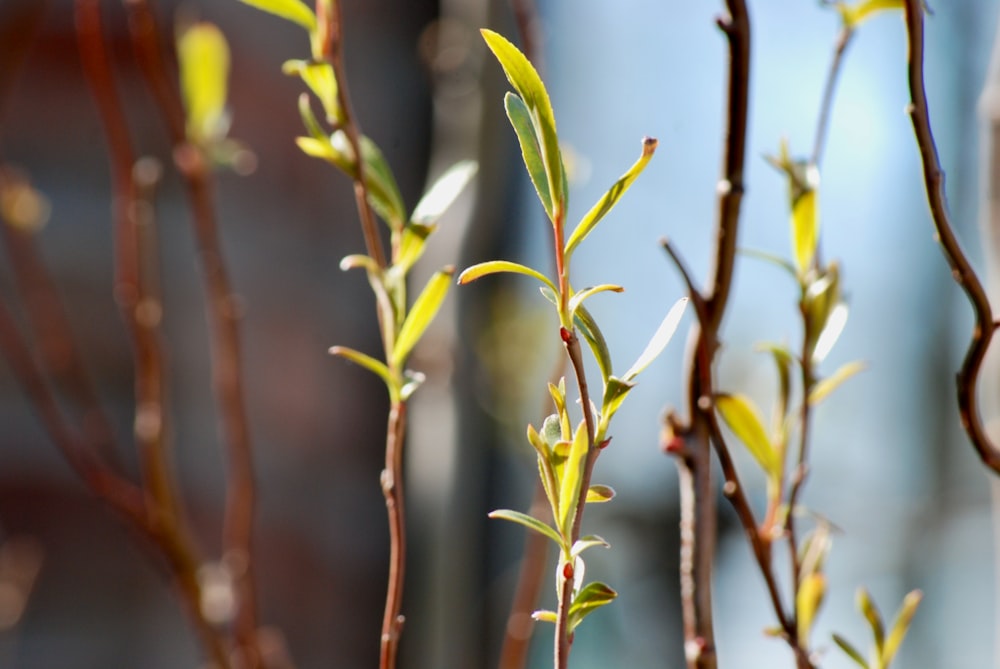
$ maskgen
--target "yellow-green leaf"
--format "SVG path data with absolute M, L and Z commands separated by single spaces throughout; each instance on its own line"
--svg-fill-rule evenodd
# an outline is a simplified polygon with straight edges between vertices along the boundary
M 530 113 L 545 171 L 547 184 L 551 199 L 550 217 L 554 217 L 555 211 L 564 212 L 565 204 L 565 176 L 558 141 L 554 116 L 549 96 L 536 70 L 524 55 L 515 46 L 502 36 L 492 31 L 484 29 L 481 33 L 488 46 L 503 68 L 508 80 L 520 96 Z
M 894 658 L 909 628 L 918 607 L 924 594 L 919 590 L 913 590 L 905 596 L 903 603 L 885 643 L 882 653 L 882 659 L 883 667 L 887 669 Z
M 543 535 L 551 539 L 559 545 L 562 546 L 564 542 L 557 532 L 550 526 L 535 518 L 521 512 L 504 509 L 489 512 L 488 517 L 492 519 L 503 519 L 518 523 Z
M 737 394 L 726 394 L 720 393 L 715 396 L 715 405 L 725 423 L 739 440 L 743 443 L 765 472 L 771 476 L 775 476 L 781 471 L 778 455 L 771 443 L 755 405 L 748 397 Z
M 395 365 L 400 366 L 404 365 L 408 356 L 437 313 L 451 284 L 451 277 L 454 272 L 454 268 L 446 267 L 432 276 L 414 303 L 401 327 L 396 339 L 392 354 L 392 360 Z
M 616 592 L 604 583 L 592 582 L 584 586 L 576 596 L 571 604 L 568 615 L 569 628 L 571 633 L 588 614 L 599 608 L 612 602 L 617 596 Z
M 580 421 L 573 438 L 567 459 L 562 468 L 559 496 L 559 511 L 557 519 L 557 523 L 563 535 L 570 536 L 571 527 L 579 504 L 583 475 L 583 471 L 589 447 L 588 435 L 585 421 Z
M 571 548 L 570 553 L 571 557 L 575 559 L 577 557 L 585 550 L 592 547 L 600 547 L 609 548 L 610 544 L 602 538 L 596 535 L 588 535 L 577 540 Z
M 568 307 L 571 314 L 575 314 L 577 307 L 582 304 L 585 299 L 597 293 L 604 292 L 613 292 L 620 293 L 624 291 L 623 286 L 612 284 L 601 284 L 601 285 L 585 288 L 575 293 L 569 300 Z
M 584 305 L 580 304 L 576 309 L 574 316 L 574 323 L 579 329 L 588 343 L 596 359 L 602 376 L 602 380 L 606 382 L 611 377 L 612 371 L 610 355 L 607 344 L 602 332 L 594 319 Z
M 522 99 L 516 94 L 509 92 L 505 95 L 504 102 L 505 110 L 517 137 L 526 169 L 549 219 L 553 220 L 554 214 L 551 193 L 540 146 L 530 111 Z
M 639 158 L 629 169 L 625 174 L 620 177 L 583 218 L 574 230 L 565 246 L 565 256 L 569 257 L 581 241 L 595 228 L 597 224 L 614 206 L 648 164 L 654 153 L 658 143 L 656 139 L 646 136 L 642 141 L 642 152 Z
M 211 23 L 199 22 L 184 30 L 178 38 L 177 51 L 180 73 L 180 82 L 186 113 L 188 139 L 196 144 L 203 146 L 223 140 L 228 130 L 229 118 L 226 111 L 227 89 L 230 56 L 228 45 L 221 31 Z
M 680 299 L 671 307 L 646 347 L 631 367 L 622 378 L 626 383 L 631 381 L 659 356 L 669 342 L 676 331 L 689 299 L 685 297 Z
M 386 365 L 382 362 L 368 355 L 347 347 L 339 346 L 333 346 L 328 351 L 330 354 L 347 359 L 371 371 L 384 380 L 391 393 L 394 385 L 391 373 Z
M 877 656 L 881 657 L 884 649 L 885 632 L 884 625 L 881 615 L 866 588 L 859 588 L 856 598 L 858 607 L 868 622 L 873 635 L 874 642 Z
M 846 3 L 840 3 L 839 9 L 840 9 L 844 25 L 850 28 L 855 28 L 863 21 L 875 12 L 896 9 L 903 9 L 905 5 L 904 0 L 863 0 L 851 6 L 846 5 Z
M 343 120 L 343 115 L 339 105 L 337 81 L 332 67 L 328 62 L 296 59 L 287 61 L 282 66 L 282 71 L 287 75 L 299 76 L 320 101 L 326 114 L 328 122 L 338 126 Z
M 478 163 L 472 160 L 464 160 L 454 164 L 438 177 L 434 183 L 420 199 L 410 219 L 411 223 L 427 226 L 436 222 L 458 197 L 478 171 Z
M 278 16 L 297 24 L 312 33 L 316 28 L 316 18 L 314 12 L 304 3 L 300 0 L 240 0 L 241 2 Z
M 616 493 L 611 486 L 600 484 L 593 484 L 588 489 L 586 499 L 586 503 L 602 503 L 610 501 L 614 498 Z
M 800 645 L 804 648 L 808 648 L 808 639 L 817 614 L 826 592 L 826 577 L 820 572 L 814 572 L 807 575 L 800 584 L 796 599 L 796 605 L 797 633 Z
M 555 624 L 558 619 L 556 612 L 549 610 L 536 610 L 531 614 L 532 620 L 548 622 Z
M 868 663 L 860 651 L 859 651 L 843 637 L 835 632 L 832 636 L 835 643 L 857 664 L 863 669 L 869 669 Z
M 793 201 L 791 221 L 793 246 L 793 251 L 799 275 L 804 276 L 811 267 L 818 243 L 819 229 L 818 196 L 816 188 L 809 188 Z
M 845 364 L 840 367 L 830 376 L 817 383 L 812 389 L 809 394 L 808 400 L 810 405 L 816 405 L 823 401 L 825 398 L 845 381 L 866 368 L 866 364 L 861 361 L 854 361 Z
M 555 285 L 544 275 L 533 269 L 515 262 L 496 260 L 477 264 L 465 269 L 458 278 L 458 283 L 462 285 L 491 274 L 507 272 L 523 274 L 539 280 L 554 291 L 556 290 Z

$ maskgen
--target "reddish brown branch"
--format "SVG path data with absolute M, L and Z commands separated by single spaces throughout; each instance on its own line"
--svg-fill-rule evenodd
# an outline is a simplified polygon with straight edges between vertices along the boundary
M 406 402 L 393 402 L 388 419 L 385 459 L 385 467 L 382 473 L 382 487 L 388 515 L 390 536 L 390 562 L 380 648 L 380 669 L 393 669 L 396 665 L 400 638 L 405 617 L 401 614 L 405 577 L 406 556 L 403 454 L 406 428 Z
M 234 629 L 242 660 L 250 667 L 259 666 L 260 658 L 256 635 L 257 628 L 256 593 L 253 553 L 253 525 L 256 497 L 252 452 L 242 382 L 239 324 L 241 311 L 230 282 L 221 247 L 214 207 L 210 166 L 203 150 L 187 141 L 183 105 L 165 59 L 155 17 L 146 0 L 124 0 L 133 47 L 143 76 L 167 127 L 174 150 L 174 161 L 186 186 L 206 296 L 211 335 L 212 374 L 227 462 L 227 487 L 223 528 L 224 560 L 231 571 L 236 597 Z
M 975 317 L 975 324 L 966 354 L 956 377 L 958 406 L 962 425 L 983 463 L 993 471 L 1000 474 L 1000 449 L 990 440 L 983 426 L 978 407 L 978 384 L 980 371 L 996 328 L 995 318 L 984 288 L 957 240 L 948 215 L 944 190 L 944 180 L 931 128 L 923 75 L 924 43 L 924 11 L 920 0 L 907 0 L 905 4 L 908 41 L 908 76 L 911 102 L 908 108 L 921 158 L 926 194 L 937 237 L 952 272 L 953 277 L 970 301 Z

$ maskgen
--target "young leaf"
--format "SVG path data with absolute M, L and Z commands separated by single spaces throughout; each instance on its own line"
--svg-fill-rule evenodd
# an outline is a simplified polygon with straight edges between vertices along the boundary
M 635 385 L 634 383 L 622 380 L 614 376 L 610 376 L 605 382 L 605 390 L 602 399 L 602 413 L 604 417 L 604 422 L 608 423 L 613 415 L 617 412 L 627 395 Z
M 530 113 L 546 174 L 548 188 L 552 204 L 550 217 L 554 218 L 555 211 L 564 211 L 565 203 L 565 186 L 566 180 L 556 130 L 554 115 L 548 94 L 536 70 L 524 55 L 513 44 L 497 33 L 485 29 L 480 31 L 487 44 L 503 68 L 508 80 L 520 96 Z
M 564 542 L 557 532 L 550 526 L 535 518 L 524 513 L 512 510 L 502 509 L 489 513 L 488 517 L 492 519 L 503 519 L 518 523 L 543 535 L 551 539 L 559 545 L 563 546 Z
M 465 187 L 478 171 L 478 163 L 471 160 L 465 160 L 456 163 L 446 170 L 423 195 L 410 218 L 411 223 L 427 226 L 436 222 L 458 197 Z
M 179 37 L 177 47 L 182 93 L 187 116 L 187 137 L 196 144 L 203 146 L 222 140 L 228 130 L 229 120 L 225 107 L 227 96 L 227 79 L 229 70 L 230 54 L 226 40 L 221 31 L 212 23 L 200 22 L 184 30 Z
M 338 94 L 338 86 L 332 66 L 328 62 L 296 59 L 283 62 L 282 71 L 286 74 L 292 76 L 299 76 L 320 101 L 329 122 L 338 125 L 343 122 L 343 115 L 339 105 Z
M 526 169 L 549 219 L 554 218 L 551 194 L 543 160 L 529 109 L 518 95 L 509 92 L 505 95 L 504 102 L 507 115 L 518 139 Z
M 820 572 L 812 572 L 802 580 L 796 599 L 797 636 L 802 647 L 807 647 L 808 638 L 826 591 L 826 577 Z
M 592 484 L 587 491 L 586 503 L 602 503 L 610 501 L 614 498 L 616 493 L 612 487 L 601 484 Z
M 544 275 L 533 269 L 515 262 L 495 260 L 477 264 L 465 269 L 458 278 L 458 284 L 463 285 L 487 275 L 505 272 L 519 273 L 536 278 L 554 291 L 556 290 L 555 285 Z
M 332 346 L 328 352 L 332 355 L 342 357 L 351 361 L 377 374 L 386 384 L 388 388 L 392 389 L 394 385 L 391 373 L 386 365 L 380 361 L 356 350 L 347 347 L 339 346 Z
M 562 533 L 566 536 L 570 536 L 570 529 L 578 507 L 585 463 L 589 446 L 587 430 L 585 421 L 581 421 L 576 430 L 567 459 L 562 469 L 559 496 L 559 512 L 557 518 L 557 523 Z
M 599 608 L 612 602 L 617 597 L 617 593 L 606 584 L 599 582 L 592 582 L 584 586 L 576 596 L 570 607 L 568 614 L 570 632 L 574 630 L 586 616 Z
M 574 322 L 584 336 L 591 348 L 599 367 L 602 377 L 605 382 L 610 378 L 612 371 L 610 355 L 605 338 L 589 311 L 582 304 L 577 307 L 574 317 Z
M 632 366 L 622 378 L 626 381 L 631 381 L 650 364 L 663 350 L 669 342 L 676 330 L 683 315 L 686 306 L 689 299 L 685 297 L 679 299 L 670 309 L 644 350 Z
M 424 251 L 427 238 L 436 229 L 436 225 L 425 225 L 411 222 L 403 228 L 396 256 L 393 260 L 393 264 L 398 270 L 404 276 L 422 255 Z
M 375 261 L 369 256 L 361 254 L 353 254 L 344 257 L 341 261 L 339 266 L 342 271 L 347 271 L 351 269 L 363 268 L 370 272 L 378 272 L 378 267 Z
M 301 118 L 305 127 L 309 133 L 310 137 L 320 143 L 324 142 L 329 143 L 329 139 L 313 113 L 310 96 L 306 93 L 302 93 L 299 97 L 298 103 Z M 303 150 L 309 155 L 314 155 L 304 149 Z M 313 156 L 316 157 L 326 157 L 324 156 Z
M 893 659 L 907 632 L 923 596 L 922 592 L 917 589 L 907 594 L 885 643 L 882 654 L 882 660 L 884 667 L 888 667 Z
M 757 350 L 770 352 L 775 363 L 779 381 L 778 394 L 778 402 L 775 419 L 779 427 L 784 422 L 790 401 L 791 395 L 791 370 L 797 359 L 786 346 L 774 343 L 764 343 L 757 346 Z
M 361 153 L 364 161 L 365 183 L 369 193 L 369 202 L 375 210 L 388 224 L 391 230 L 400 232 L 407 219 L 406 210 L 394 176 L 377 144 L 365 135 L 360 140 Z M 341 129 L 331 135 L 331 143 L 336 150 L 347 156 L 352 155 L 346 134 Z M 350 177 L 355 177 L 353 166 L 347 172 Z
M 316 28 L 316 17 L 312 10 L 301 0 L 239 0 L 246 4 L 278 16 L 297 24 L 312 33 Z
M 565 246 L 565 256 L 569 257 L 578 245 L 596 226 L 599 221 L 612 209 L 634 181 L 645 168 L 654 153 L 658 143 L 656 139 L 646 136 L 642 141 L 642 152 L 639 158 L 624 175 L 619 178 L 583 218 L 574 230 Z
M 872 14 L 878 11 L 897 9 L 902 9 L 905 4 L 903 0 L 863 0 L 849 7 L 844 3 L 838 3 L 841 13 L 844 25 L 849 28 L 855 28 Z
M 866 368 L 865 363 L 860 361 L 854 361 L 845 364 L 836 370 L 831 376 L 824 379 L 815 385 L 809 394 L 808 400 L 809 404 L 815 406 L 824 400 L 828 395 L 845 381 Z
M 838 634 L 834 633 L 832 636 L 835 643 L 857 664 L 863 669 L 869 669 L 868 662 L 858 650 L 844 638 Z
M 596 535 L 588 535 L 577 540 L 571 548 L 570 553 L 571 557 L 576 558 L 585 550 L 592 547 L 599 547 L 610 548 L 610 544 L 602 538 Z
M 558 619 L 556 612 L 549 610 L 536 610 L 531 615 L 533 620 L 553 623 L 553 624 L 557 623 Z
M 568 305 L 571 314 L 575 313 L 576 309 L 582 304 L 585 299 L 597 293 L 604 292 L 613 292 L 620 293 L 625 291 L 622 286 L 611 284 L 602 284 L 600 285 L 586 288 L 575 293 L 570 299 Z
M 793 201 L 791 219 L 793 250 L 797 268 L 800 276 L 804 276 L 812 266 L 819 238 L 819 222 L 817 189 L 809 188 Z
M 403 365 L 408 356 L 438 311 L 451 283 L 450 279 L 454 272 L 454 268 L 449 266 L 437 272 L 431 277 L 421 293 L 417 298 L 401 327 L 392 352 L 392 361 L 397 365 Z
M 766 473 L 774 477 L 780 470 L 781 464 L 778 460 L 778 456 L 769 439 L 765 429 L 753 402 L 746 396 L 720 393 L 715 396 L 715 404 L 724 422 L 744 444 Z
M 826 318 L 823 329 L 820 333 L 813 348 L 813 359 L 817 364 L 824 359 L 832 349 L 845 327 L 849 312 L 846 303 L 840 302 L 830 310 Z
M 877 655 L 881 658 L 884 648 L 885 632 L 883 620 L 879 611 L 868 592 L 865 588 L 859 588 L 857 595 L 857 604 L 860 610 L 868 622 L 872 631 Z
M 778 255 L 755 249 L 740 249 L 738 253 L 766 262 L 786 271 L 793 279 L 798 279 L 798 275 L 795 266 L 790 262 Z

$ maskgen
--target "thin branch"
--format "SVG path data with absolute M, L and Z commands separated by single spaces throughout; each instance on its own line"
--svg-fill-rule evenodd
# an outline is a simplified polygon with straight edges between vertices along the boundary
M 132 42 L 141 71 L 167 127 L 174 149 L 174 161 L 186 185 L 207 299 L 208 315 L 211 327 L 212 373 L 227 461 L 227 488 L 223 528 L 224 560 L 232 575 L 236 599 L 234 626 L 238 646 L 248 667 L 257 667 L 261 661 L 257 640 L 257 611 L 253 545 L 253 525 L 256 497 L 252 452 L 242 382 L 239 324 L 241 311 L 229 279 L 218 236 L 218 226 L 215 216 L 211 175 L 207 159 L 201 149 L 186 141 L 183 105 L 164 58 L 155 17 L 146 0 L 124 0 Z
M 1000 474 L 1000 451 L 987 435 L 981 420 L 978 404 L 978 389 L 979 373 L 996 329 L 996 322 L 984 288 L 960 246 L 951 225 L 945 200 L 944 180 L 931 128 L 923 75 L 924 41 L 924 11 L 920 0 L 905 0 L 908 43 L 908 75 L 911 100 L 907 110 L 911 119 L 923 166 L 923 175 L 928 204 L 939 242 L 955 279 L 969 300 L 974 311 L 975 323 L 967 351 L 956 377 L 958 406 L 962 425 L 983 463 L 994 472 Z
M 382 473 L 382 487 L 388 514 L 390 538 L 390 559 L 387 592 L 380 645 L 380 669 L 393 669 L 396 665 L 399 644 L 404 618 L 401 613 L 406 561 L 404 476 L 403 458 L 407 404 L 402 401 L 394 401 L 389 413 L 385 457 L 385 467 Z
M 815 136 L 811 164 L 816 166 L 820 164 L 826 136 L 833 105 L 836 84 L 840 73 L 844 55 L 854 35 L 855 29 L 851 26 L 845 25 L 838 35 L 834 48 L 834 54 L 825 84 Z

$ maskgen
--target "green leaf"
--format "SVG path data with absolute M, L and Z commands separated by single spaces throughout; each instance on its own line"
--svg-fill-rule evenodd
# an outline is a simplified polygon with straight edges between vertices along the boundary
M 178 38 L 177 53 L 179 64 L 181 90 L 187 117 L 186 124 L 188 139 L 201 147 L 223 140 L 228 130 L 229 116 L 226 110 L 227 90 L 230 56 L 228 45 L 221 31 L 212 23 L 200 22 L 184 30 Z
M 549 96 L 536 70 L 524 55 L 511 43 L 499 34 L 484 28 L 481 33 L 487 44 L 501 65 L 509 81 L 521 98 L 529 111 L 544 167 L 551 200 L 550 217 L 554 219 L 556 214 L 565 210 L 565 187 L 566 179 L 559 147 L 554 116 Z
M 570 299 L 568 305 L 571 314 L 574 314 L 576 310 L 583 302 L 587 298 L 597 293 L 604 292 L 611 292 L 620 293 L 625 291 L 622 286 L 611 284 L 601 284 L 601 285 L 585 288 L 575 293 Z
M 571 548 L 570 553 L 571 557 L 576 558 L 585 550 L 592 547 L 599 547 L 610 548 L 610 544 L 602 538 L 596 535 L 588 535 L 577 540 Z
M 786 417 L 791 395 L 791 371 L 796 362 L 796 358 L 785 345 L 767 342 L 756 346 L 757 350 L 770 352 L 774 360 L 779 382 L 778 396 L 777 419 L 779 425 L 783 423 Z
M 300 115 L 304 125 L 309 133 L 310 137 L 320 143 L 329 143 L 329 139 L 325 132 L 313 113 L 310 96 L 306 93 L 302 93 L 299 97 L 298 103 Z M 329 149 L 324 149 L 324 151 L 332 151 L 332 147 Z M 307 151 L 303 150 L 310 155 L 315 155 Z M 325 158 L 325 155 L 315 156 Z
M 411 223 L 427 226 L 436 222 L 458 197 L 466 186 L 478 171 L 478 163 L 471 160 L 465 160 L 454 164 L 440 176 L 426 192 L 418 203 L 410 219 Z
M 918 590 L 913 590 L 905 596 L 903 603 L 885 643 L 882 654 L 883 667 L 887 668 L 895 656 L 908 630 L 923 596 L 922 592 Z
M 743 443 L 765 472 L 771 476 L 777 476 L 780 472 L 781 465 L 777 454 L 770 441 L 753 401 L 744 395 L 719 393 L 715 398 L 715 405 L 727 426 Z
M 793 201 L 791 219 L 793 252 L 799 275 L 804 276 L 812 266 L 819 239 L 818 195 L 816 188 L 809 188 Z
M 793 264 L 785 259 L 775 254 L 755 249 L 740 249 L 739 252 L 743 255 L 764 261 L 786 271 L 794 279 L 798 280 L 797 270 Z
M 404 226 L 396 256 L 393 260 L 394 266 L 401 275 L 405 275 L 422 255 L 424 251 L 427 239 L 436 229 L 437 225 L 425 225 L 412 222 Z
M 504 102 L 505 110 L 517 137 L 526 169 L 549 219 L 554 219 L 554 214 L 548 180 L 537 137 L 532 121 L 531 113 L 522 99 L 516 94 L 509 92 L 505 95 Z
M 812 572 L 802 580 L 796 598 L 797 635 L 800 643 L 806 648 L 809 635 L 826 592 L 826 577 L 820 572 Z
M 599 608 L 612 602 L 617 597 L 617 593 L 606 584 L 599 582 L 591 582 L 582 588 L 573 600 L 568 613 L 569 630 L 572 632 L 586 616 Z
M 621 197 L 644 169 L 654 154 L 658 142 L 655 138 L 645 137 L 642 141 L 642 152 L 639 158 L 624 175 L 620 177 L 583 218 L 574 230 L 565 246 L 565 256 L 569 257 L 581 241 L 595 228 L 598 223 L 616 204 Z
M 406 210 L 394 176 L 377 144 L 366 136 L 362 136 L 359 141 L 365 169 L 365 183 L 369 193 L 369 203 L 386 222 L 392 231 L 401 231 L 407 219 Z M 331 137 L 331 143 L 349 154 L 349 145 L 346 135 L 343 131 L 336 131 Z
M 564 542 L 555 529 L 535 518 L 524 513 L 512 510 L 503 509 L 490 512 L 487 516 L 492 519 L 503 519 L 518 523 L 543 535 L 551 539 L 560 546 L 563 546 Z
M 505 272 L 518 273 L 533 277 L 543 283 L 553 291 L 557 290 L 555 286 L 546 276 L 535 270 L 515 262 L 498 260 L 494 260 L 474 265 L 464 270 L 458 278 L 458 284 L 463 285 L 487 275 Z
M 614 490 L 611 486 L 600 484 L 592 484 L 589 488 L 587 493 L 586 500 L 587 503 L 602 503 L 610 501 L 614 498 L 616 494 Z
M 327 351 L 332 355 L 344 358 L 353 362 L 378 375 L 385 383 L 392 393 L 395 383 L 389 369 L 384 363 L 368 355 L 347 347 L 339 346 L 333 346 Z
M 685 297 L 678 300 L 670 309 L 644 350 L 635 362 L 622 378 L 625 382 L 631 381 L 650 364 L 664 349 L 671 339 L 678 326 L 689 299 Z
M 285 62 L 282 66 L 282 71 L 287 75 L 300 77 L 321 102 L 328 121 L 337 126 L 343 122 L 343 114 L 339 104 L 338 93 L 338 86 L 332 66 L 328 62 L 308 60 L 294 59 Z
M 454 272 L 454 268 L 446 267 L 433 275 L 428 281 L 423 290 L 414 303 L 401 327 L 392 352 L 392 361 L 397 365 L 403 365 L 410 353 L 437 313 L 446 295 L 451 283 L 450 279 Z
M 241 2 L 278 16 L 301 26 L 311 33 L 316 30 L 316 17 L 312 10 L 300 0 L 240 0 Z
M 844 638 L 838 634 L 834 633 L 832 636 L 835 643 L 857 664 L 863 669 L 869 669 L 868 662 L 858 650 Z
M 850 6 L 842 2 L 838 4 L 844 25 L 852 30 L 874 13 L 881 11 L 897 9 L 903 9 L 905 5 L 904 0 L 863 0 Z
M 614 376 L 610 376 L 605 382 L 605 387 L 604 394 L 602 398 L 602 413 L 605 419 L 607 423 L 620 407 L 627 395 L 635 385 L 634 383 L 622 380 Z
M 558 619 L 556 612 L 549 610 L 537 610 L 532 613 L 531 616 L 533 620 L 553 623 L 553 624 L 557 623 Z
M 586 421 L 581 421 L 577 427 L 566 462 L 563 466 L 560 484 L 557 524 L 564 536 L 570 536 L 571 528 L 580 500 L 580 495 L 583 478 L 583 472 L 589 448 L 589 443 L 586 425 Z
M 586 308 L 582 304 L 577 307 L 574 317 L 574 323 L 579 329 L 590 346 L 600 370 L 603 379 L 606 383 L 612 372 L 610 354 L 604 337 L 596 322 Z
M 864 588 L 859 588 L 857 595 L 857 603 L 858 607 L 868 622 L 873 635 L 877 655 L 881 657 L 884 649 L 885 631 L 884 624 L 880 613 L 867 590 Z
M 820 403 L 831 393 L 845 381 L 866 368 L 866 363 L 859 361 L 853 361 L 843 365 L 830 376 L 815 384 L 809 394 L 808 400 L 809 404 L 814 406 Z

